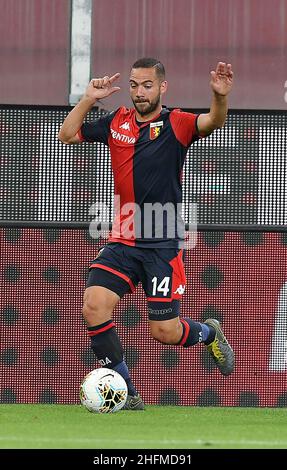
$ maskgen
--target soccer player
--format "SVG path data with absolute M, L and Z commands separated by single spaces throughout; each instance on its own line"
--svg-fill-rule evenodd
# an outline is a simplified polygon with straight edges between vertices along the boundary
M 209 112 L 197 115 L 176 109 L 171 111 L 162 107 L 162 97 L 168 88 L 163 63 L 153 58 L 141 58 L 133 64 L 130 74 L 130 93 L 133 109 L 122 107 L 92 122 L 84 122 L 87 114 L 98 101 L 120 91 L 116 84 L 120 74 L 92 79 L 80 101 L 67 116 L 59 132 L 59 139 L 66 144 L 78 144 L 82 142 L 100 142 L 109 146 L 114 180 L 116 206 L 112 232 L 108 242 L 91 264 L 84 298 L 83 315 L 87 325 L 93 351 L 102 366 L 114 369 L 125 378 L 128 388 L 128 398 L 125 408 L 132 410 L 144 410 L 144 404 L 132 381 L 124 358 L 122 345 L 113 320 L 113 310 L 125 293 L 130 292 L 141 282 L 147 298 L 150 330 L 153 337 L 163 344 L 180 345 L 186 349 L 202 341 L 223 375 L 230 375 L 234 368 L 234 354 L 217 319 L 207 319 L 203 324 L 180 316 L 180 301 L 185 289 L 186 280 L 184 271 L 182 243 L 184 239 L 184 228 L 179 211 L 182 196 L 181 173 L 187 151 L 190 145 L 200 138 L 210 135 L 212 131 L 223 126 L 227 115 L 227 97 L 232 87 L 233 74 L 231 65 L 221 62 L 217 64 L 216 70 L 211 72 L 210 84 L 213 96 Z

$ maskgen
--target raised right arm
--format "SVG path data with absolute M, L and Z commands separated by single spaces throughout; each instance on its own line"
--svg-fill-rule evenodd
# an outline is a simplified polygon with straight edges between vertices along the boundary
M 121 89 L 112 85 L 113 83 L 121 74 L 117 73 L 111 77 L 105 76 L 104 78 L 92 79 L 89 84 L 82 99 L 79 102 L 67 116 L 64 121 L 61 127 L 57 138 L 62 142 L 69 145 L 73 144 L 77 144 L 81 142 L 78 133 L 88 113 L 93 107 L 97 100 L 104 98 Z

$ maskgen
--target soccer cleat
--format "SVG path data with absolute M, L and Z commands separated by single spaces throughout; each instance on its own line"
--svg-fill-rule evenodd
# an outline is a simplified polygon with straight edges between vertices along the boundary
M 226 338 L 223 333 L 222 329 L 219 322 L 215 319 L 207 319 L 204 323 L 214 328 L 216 333 L 214 341 L 207 345 L 205 345 L 209 353 L 212 357 L 220 371 L 223 375 L 228 376 L 233 372 L 234 368 L 234 353 Z
M 139 394 L 135 396 L 128 395 L 127 398 L 126 402 L 123 408 L 121 409 L 126 410 L 133 410 L 137 411 L 140 410 L 144 410 L 144 403 L 142 399 Z

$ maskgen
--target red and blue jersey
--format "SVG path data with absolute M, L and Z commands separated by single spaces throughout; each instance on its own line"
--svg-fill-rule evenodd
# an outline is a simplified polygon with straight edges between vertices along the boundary
M 181 217 L 182 189 L 182 169 L 189 146 L 199 138 L 197 126 L 197 115 L 176 109 L 171 111 L 165 108 L 153 120 L 146 122 L 137 122 L 134 109 L 121 108 L 92 122 L 84 123 L 79 131 L 80 141 L 99 142 L 109 146 L 114 180 L 115 200 L 115 218 L 113 224 L 113 229 L 109 241 L 123 243 L 128 245 L 151 248 L 156 247 L 178 247 L 179 241 L 184 239 L 184 224 Z

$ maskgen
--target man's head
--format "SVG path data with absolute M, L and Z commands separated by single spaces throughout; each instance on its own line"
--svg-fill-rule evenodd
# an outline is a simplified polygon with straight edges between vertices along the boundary
M 130 75 L 130 95 L 137 112 L 143 117 L 149 115 L 155 111 L 160 110 L 161 106 L 161 97 L 167 88 L 167 83 L 165 79 L 165 70 L 163 64 L 155 58 L 143 58 L 138 60 L 133 64 Z

